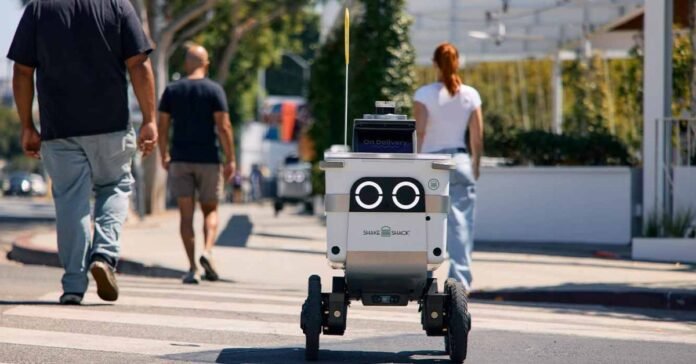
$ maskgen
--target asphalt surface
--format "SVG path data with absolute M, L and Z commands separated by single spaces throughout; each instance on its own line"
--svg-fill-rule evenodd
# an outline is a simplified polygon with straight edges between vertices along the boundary
M 121 296 L 115 305 L 99 301 L 92 286 L 82 307 L 65 307 L 54 304 L 60 294 L 60 269 L 23 265 L 0 260 L 0 362 L 67 362 L 142 363 L 182 361 L 235 363 L 303 363 L 303 338 L 299 325 L 299 312 L 304 292 L 275 285 L 270 281 L 266 284 L 205 282 L 197 286 L 182 286 L 178 280 L 120 276 Z M 473 329 L 470 335 L 468 363 L 618 363 L 693 363 L 696 356 L 696 314 L 651 310 L 613 310 L 592 306 L 546 305 L 519 305 L 472 302 Z M 322 337 L 320 362 L 381 363 L 427 363 L 448 362 L 441 338 L 426 337 L 421 331 L 416 306 L 384 309 L 366 308 L 355 302 L 348 312 L 348 329 L 345 337 Z

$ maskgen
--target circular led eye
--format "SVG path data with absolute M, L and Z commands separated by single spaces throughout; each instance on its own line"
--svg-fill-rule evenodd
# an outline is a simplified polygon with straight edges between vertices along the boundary
M 287 183 L 292 183 L 293 181 L 293 175 L 291 171 L 286 171 L 282 173 L 283 180 Z
M 297 183 L 301 183 L 305 181 L 305 174 L 302 172 L 298 172 L 295 172 L 293 176 L 293 181 Z
M 360 184 L 356 189 L 355 194 L 355 199 L 358 205 L 364 209 L 371 210 L 375 208 L 381 204 L 383 197 L 382 198 L 383 191 L 380 186 L 376 183 L 372 181 L 365 181 Z M 362 201 L 360 197 L 360 194 L 364 187 L 369 187 L 367 186 L 374 188 L 377 192 L 378 196 L 375 202 L 371 204 L 367 204 Z
M 394 188 L 392 192 L 392 200 L 396 206 L 403 210 L 407 210 L 411 209 L 417 205 L 420 199 L 420 195 L 419 191 L 417 187 L 414 183 L 408 181 L 404 181 L 397 184 Z M 408 204 L 403 204 L 398 200 L 397 196 L 398 192 L 401 188 L 406 186 L 409 187 L 414 191 L 415 196 L 412 202 Z

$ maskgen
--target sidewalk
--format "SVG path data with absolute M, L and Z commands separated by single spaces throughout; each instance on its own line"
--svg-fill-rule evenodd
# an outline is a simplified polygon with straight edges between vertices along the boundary
M 504 245 L 496 244 L 492 250 L 488 244 L 480 244 L 480 250 L 474 253 L 474 287 L 473 298 L 513 301 L 550 302 L 696 310 L 696 268 L 692 266 L 593 258 L 591 252 L 571 247 L 560 247 L 524 250 L 512 243 L 507 251 Z M 316 217 L 297 215 L 291 205 L 275 219 L 270 205 L 222 205 L 220 212 L 220 224 L 218 242 L 214 255 L 222 279 L 240 282 L 261 284 L 271 282 L 296 290 L 305 290 L 308 275 L 319 274 L 326 286 L 333 275 L 341 275 L 341 271 L 332 271 L 325 260 L 325 230 Z M 122 240 L 122 258 L 119 268 L 122 273 L 172 277 L 178 277 L 188 269 L 185 254 L 178 235 L 178 216 L 175 210 L 140 222 L 131 220 L 125 227 Z M 55 232 L 42 232 L 31 237 L 15 241 L 10 258 L 26 263 L 57 265 Z M 202 217 L 198 212 L 195 220 L 198 253 L 202 245 Z M 442 285 L 448 268 L 443 265 L 435 274 Z M 574 254 L 566 254 L 573 249 Z

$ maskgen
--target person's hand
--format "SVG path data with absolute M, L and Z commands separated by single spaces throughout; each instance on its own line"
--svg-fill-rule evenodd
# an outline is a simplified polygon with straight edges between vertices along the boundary
M 236 166 L 236 162 L 234 161 L 230 161 L 232 162 L 228 162 L 223 165 L 223 175 L 225 183 L 229 183 L 234 175 L 235 174 Z
M 163 168 L 168 171 L 169 169 L 171 159 L 169 154 L 165 155 L 162 155 L 161 159 L 161 163 Z
M 474 164 L 472 169 L 473 171 L 474 180 L 476 181 L 479 179 L 480 173 L 480 165 L 476 164 Z
M 138 146 L 144 157 L 148 156 L 154 149 L 157 143 L 158 134 L 157 131 L 157 125 L 153 122 L 149 122 L 143 124 L 140 130 L 138 142 Z
M 22 128 L 21 133 L 21 144 L 25 155 L 32 158 L 40 159 L 40 155 L 41 139 L 40 135 L 35 128 L 31 127 L 32 128 Z

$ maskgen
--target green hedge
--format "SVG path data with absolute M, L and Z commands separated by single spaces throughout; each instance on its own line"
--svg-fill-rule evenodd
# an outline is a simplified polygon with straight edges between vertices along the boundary
M 511 165 L 562 166 L 630 166 L 636 163 L 635 158 L 630 155 L 626 146 L 616 137 L 606 132 L 592 132 L 584 134 L 558 134 L 541 130 L 535 130 L 525 131 L 506 124 L 503 117 L 494 113 L 486 115 L 485 128 L 485 155 L 492 157 L 502 157 L 507 159 Z

